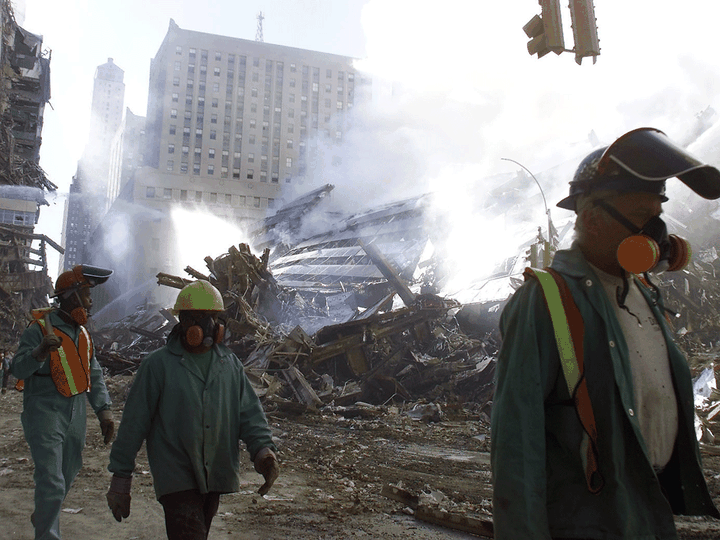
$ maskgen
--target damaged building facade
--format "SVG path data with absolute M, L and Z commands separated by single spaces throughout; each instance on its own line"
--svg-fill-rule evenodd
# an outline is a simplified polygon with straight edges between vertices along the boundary
M 57 249 L 61 254 L 64 250 L 51 239 L 34 231 L 42 206 L 47 204 L 44 193 L 56 190 L 56 186 L 49 181 L 39 164 L 44 108 L 50 97 L 50 54 L 42 49 L 42 37 L 26 31 L 17 24 L 10 2 L 3 0 L 0 5 L 2 35 L 0 58 L 0 121 L 2 125 L 0 132 L 0 302 L 5 316 L 0 319 L 0 346 L 5 350 L 13 346 L 23 326 L 24 314 L 31 308 L 47 305 L 47 295 L 53 288 L 47 272 L 46 249 Z

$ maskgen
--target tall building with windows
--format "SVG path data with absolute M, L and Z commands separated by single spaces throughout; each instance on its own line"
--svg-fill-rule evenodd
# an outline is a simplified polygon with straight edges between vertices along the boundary
M 76 173 L 72 180 L 66 201 L 63 216 L 62 243 L 65 249 L 60 259 L 60 266 L 58 274 L 79 264 L 87 262 L 86 249 L 89 236 L 91 229 L 90 216 L 87 211 L 87 205 L 83 197 L 82 186 L 86 183 L 81 163 L 78 163 Z
M 83 171 L 82 178 L 87 180 L 80 186 L 88 207 L 87 212 L 91 220 L 91 230 L 97 225 L 107 209 L 108 194 L 112 187 L 111 168 L 113 149 L 119 129 L 123 126 L 124 110 L 124 71 L 113 63 L 113 58 L 108 58 L 108 62 L 97 67 L 94 82 L 91 107 L 88 141 L 81 159 Z
M 124 71 L 114 64 L 112 57 L 107 62 L 97 67 L 94 79 L 88 142 L 85 152 L 85 158 L 100 161 L 108 161 L 107 149 L 109 149 L 117 131 L 122 122 L 124 109 Z
M 125 85 L 123 81 L 125 72 L 109 58 L 107 62 L 97 67 L 94 78 L 88 141 L 78 165 L 64 212 L 62 243 L 68 249 L 61 259 L 59 273 L 76 265 L 87 261 L 89 255 L 86 249 L 90 234 L 100 221 L 107 207 L 106 203 L 110 180 L 111 150 L 118 130 L 122 123 Z
M 272 209 L 284 185 L 304 175 L 313 156 L 313 145 L 324 138 L 339 144 L 349 126 L 349 112 L 355 104 L 357 80 L 352 58 L 348 57 L 181 29 L 172 19 L 168 31 L 151 65 L 147 115 L 146 164 L 157 170 L 157 175 L 136 183 L 136 200 L 159 198 L 165 202 L 197 202 L 225 207 L 223 213 L 240 223 L 264 217 L 268 208 Z
M 113 285 L 103 287 L 109 297 L 100 300 L 117 318 L 143 301 L 162 301 L 155 276 L 159 272 L 180 274 L 186 265 L 187 239 L 180 238 L 173 224 L 173 208 L 202 209 L 239 226 L 248 225 L 268 216 L 285 189 L 304 176 L 313 166 L 315 148 L 340 145 L 350 125 L 350 112 L 357 103 L 360 83 L 353 66 L 354 58 L 181 29 L 171 18 L 167 34 L 150 64 L 148 104 L 142 148 L 144 166 L 136 169 L 127 183 L 110 180 L 112 203 L 106 216 L 90 235 L 91 262 L 114 269 Z M 227 247 L 249 239 L 228 237 Z
M 106 209 L 108 210 L 119 195 L 121 191 L 132 179 L 136 170 L 143 165 L 144 159 L 145 137 L 145 117 L 136 115 L 127 107 L 124 116 L 111 144 L 107 191 L 106 196 Z

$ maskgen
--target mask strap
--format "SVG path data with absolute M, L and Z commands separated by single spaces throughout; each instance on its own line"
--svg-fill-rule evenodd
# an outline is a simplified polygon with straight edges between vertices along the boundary
M 642 328 L 642 324 L 638 316 L 631 311 L 625 304 L 625 301 L 629 292 L 629 283 L 628 279 L 627 274 L 623 274 L 623 285 L 622 289 L 618 286 L 616 289 L 616 299 L 618 306 L 626 311 L 636 319 L 640 328 Z
M 642 229 L 636 226 L 631 222 L 616 209 L 603 200 L 597 200 L 593 201 L 593 206 L 599 206 L 604 209 L 607 213 L 635 234 L 641 233 Z
M 661 294 L 659 289 L 656 285 L 650 278 L 650 277 L 647 271 L 643 275 L 645 279 L 649 286 L 653 289 L 654 295 L 653 305 L 657 307 Z M 669 311 L 675 315 L 677 314 L 669 310 L 665 311 Z

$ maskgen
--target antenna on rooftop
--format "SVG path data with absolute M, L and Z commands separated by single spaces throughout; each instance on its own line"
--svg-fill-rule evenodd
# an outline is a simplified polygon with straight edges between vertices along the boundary
M 263 33 L 262 22 L 264 19 L 263 13 L 259 12 L 257 16 L 257 21 L 258 21 L 256 34 L 255 41 L 260 42 L 264 42 Z

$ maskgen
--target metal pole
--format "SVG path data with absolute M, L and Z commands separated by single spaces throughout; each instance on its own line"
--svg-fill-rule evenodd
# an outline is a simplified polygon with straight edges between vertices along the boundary
M 550 211 L 547 205 L 545 195 L 543 190 L 539 182 L 530 170 L 520 163 L 512 159 L 508 158 L 502 158 L 500 159 L 512 162 L 521 167 L 531 176 L 537 185 L 541 193 L 547 217 L 548 223 L 548 237 L 544 257 L 546 265 L 549 265 L 550 259 L 550 254 L 548 253 L 552 245 L 551 218 Z
M 538 186 L 540 190 L 542 196 L 545 209 L 548 220 L 548 241 L 551 242 L 551 222 L 550 211 L 548 208 L 543 190 L 539 182 L 530 170 L 520 163 L 512 159 L 508 158 L 500 158 L 503 160 L 509 161 L 514 163 L 521 167 L 531 176 Z

